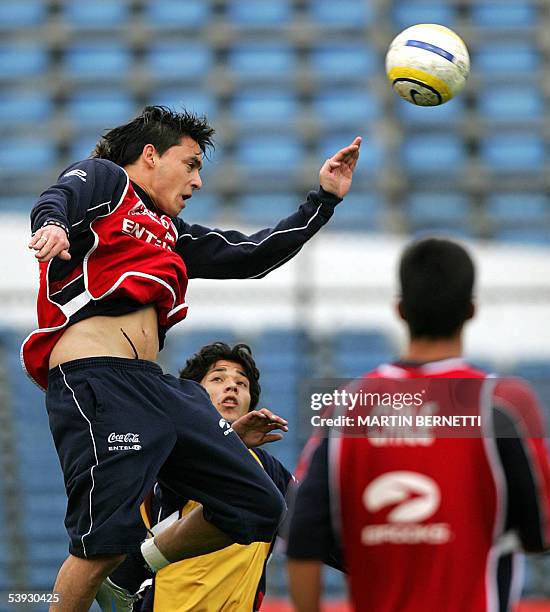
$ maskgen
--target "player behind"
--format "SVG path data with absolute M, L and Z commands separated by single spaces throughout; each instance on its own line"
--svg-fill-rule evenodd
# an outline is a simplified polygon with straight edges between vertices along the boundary
M 150 575 L 136 557 L 129 556 L 102 585 L 97 595 L 97 600 L 106 612 L 123 612 L 132 610 L 184 612 L 194 610 L 215 611 L 244 610 L 259 610 L 265 591 L 265 566 L 273 543 L 255 542 L 248 545 L 236 544 L 212 553 L 174 563 L 160 570 L 154 577 L 152 587 L 147 589 L 142 602 L 131 605 L 138 599 L 133 595 Z M 282 436 L 271 431 L 277 427 L 274 415 L 265 409 L 256 412 L 261 390 L 259 381 L 260 375 L 249 347 L 243 343 L 231 347 L 221 341 L 203 347 L 189 359 L 180 373 L 181 378 L 199 382 L 206 390 L 217 411 L 239 434 L 254 456 L 284 496 L 292 477 L 290 472 L 276 459 L 257 445 L 279 440 Z M 148 528 L 158 532 L 179 517 L 184 516 L 196 507 L 197 503 L 174 494 L 159 482 L 142 506 L 142 514 Z M 258 427 L 253 418 L 260 419 L 260 415 L 266 415 L 264 428 Z
M 75 163 L 62 173 L 57 183 L 42 193 L 31 213 L 33 237 L 29 244 L 40 264 L 40 286 L 37 305 L 39 329 L 30 334 L 22 346 L 22 362 L 29 375 L 44 389 L 51 430 L 64 474 L 68 503 L 65 523 L 70 537 L 70 554 L 60 570 L 54 587 L 61 600 L 51 610 L 78 611 L 88 608 L 102 580 L 131 552 L 135 552 L 146 533 L 138 508 L 159 475 L 173 490 L 204 505 L 141 546 L 150 567 L 157 569 L 171 562 L 216 550 L 235 542 L 272 541 L 285 505 L 275 486 L 235 435 L 224 435 L 218 424 L 219 418 L 203 388 L 194 382 L 165 375 L 155 362 L 167 330 L 186 316 L 185 292 L 189 278 L 260 278 L 293 257 L 330 218 L 337 203 L 348 193 L 359 152 L 360 138 L 325 161 L 320 171 L 320 189 L 312 192 L 296 212 L 273 227 L 250 235 L 187 224 L 177 217 L 194 191 L 201 188 L 202 157 L 212 144 L 213 131 L 205 119 L 186 112 L 176 113 L 162 107 L 148 107 L 135 119 L 104 134 L 91 158 Z
M 409 330 L 409 342 L 400 362 L 381 366 L 364 379 L 363 385 L 376 384 L 378 390 L 391 390 L 413 379 L 432 379 L 428 389 L 445 389 L 461 389 L 482 417 L 483 431 L 475 437 L 449 438 L 436 437 L 403 439 L 338 436 L 334 430 L 325 438 L 312 438 L 307 475 L 298 489 L 295 511 L 291 520 L 288 554 L 292 596 L 299 612 L 319 611 L 321 565 L 319 561 L 337 544 L 349 577 L 350 596 L 357 611 L 398 612 L 441 610 L 448 612 L 482 612 L 511 610 L 518 596 L 518 549 L 530 552 L 546 551 L 550 544 L 550 468 L 540 409 L 530 385 L 518 379 L 495 379 L 469 365 L 462 357 L 463 326 L 473 315 L 474 264 L 466 251 L 457 243 L 431 238 L 412 243 L 403 253 L 400 265 L 401 296 L 398 309 Z M 440 401 L 439 412 L 452 415 L 452 406 Z

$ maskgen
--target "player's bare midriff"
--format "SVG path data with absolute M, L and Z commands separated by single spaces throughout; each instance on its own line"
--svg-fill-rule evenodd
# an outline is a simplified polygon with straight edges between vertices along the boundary
M 139 311 L 120 316 L 95 316 L 76 323 L 67 329 L 55 346 L 50 356 L 49 365 L 50 369 L 66 362 L 77 359 L 90 357 L 107 356 L 133 359 L 137 357 L 155 362 L 159 351 L 158 328 L 158 317 L 154 306 L 149 306 Z

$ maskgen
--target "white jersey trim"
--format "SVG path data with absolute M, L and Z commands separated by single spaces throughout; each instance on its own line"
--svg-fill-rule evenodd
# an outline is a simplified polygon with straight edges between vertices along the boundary
M 63 313 L 68 319 L 82 308 L 91 301 L 91 297 L 87 292 L 83 292 L 65 304 L 59 306 Z

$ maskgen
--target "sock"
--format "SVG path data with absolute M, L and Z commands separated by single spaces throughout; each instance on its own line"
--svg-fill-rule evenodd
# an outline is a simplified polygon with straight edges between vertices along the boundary
M 138 591 L 144 580 L 151 578 L 151 571 L 144 559 L 140 551 L 129 554 L 124 563 L 120 564 L 109 576 L 113 583 L 127 590 L 132 594 Z
M 150 538 L 141 543 L 141 554 L 151 569 L 151 570 L 155 572 L 170 564 L 171 562 L 167 560 L 157 547 L 154 541 L 154 538 Z

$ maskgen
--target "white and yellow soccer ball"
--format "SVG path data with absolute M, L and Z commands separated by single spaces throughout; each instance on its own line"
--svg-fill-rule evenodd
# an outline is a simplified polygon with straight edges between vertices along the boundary
M 470 70 L 470 62 L 467 47 L 461 38 L 449 28 L 435 24 L 418 24 L 405 29 L 392 41 L 386 56 L 386 73 L 396 93 L 410 103 L 421 106 L 437 106 L 450 100 L 463 89 Z

